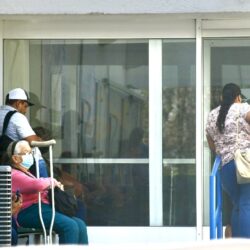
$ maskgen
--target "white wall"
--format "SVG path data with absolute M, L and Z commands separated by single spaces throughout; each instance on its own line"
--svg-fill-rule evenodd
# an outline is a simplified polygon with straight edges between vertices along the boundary
M 222 12 L 241 13 L 246 13 L 250 12 L 250 0 L 141 0 L 137 1 L 133 0 L 63 0 L 9 0 L 0 0 L 0 14 L 88 14 L 92 13 L 111 14 L 130 14 L 165 13 L 218 13 Z

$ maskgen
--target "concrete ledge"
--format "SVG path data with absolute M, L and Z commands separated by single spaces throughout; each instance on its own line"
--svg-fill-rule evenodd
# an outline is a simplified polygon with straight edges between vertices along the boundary
M 193 242 L 170 243 L 168 244 L 124 244 L 120 245 L 114 244 L 104 244 L 106 245 L 100 244 L 96 245 L 90 244 L 89 246 L 85 246 L 84 249 L 95 250 L 125 250 L 176 250 L 212 250 L 210 249 L 217 250 L 249 250 L 250 240 L 242 239 L 230 239 L 228 240 L 220 240 Z M 72 249 L 79 250 L 84 246 L 76 245 L 53 245 L 53 250 L 74 250 Z M 35 246 L 28 246 L 30 250 L 31 249 L 48 249 L 48 246 L 41 245 Z M 27 246 L 18 246 L 14 249 L 20 250 L 28 247 Z M 9 250 L 9 247 L 2 247 L 1 249 L 5 250 Z

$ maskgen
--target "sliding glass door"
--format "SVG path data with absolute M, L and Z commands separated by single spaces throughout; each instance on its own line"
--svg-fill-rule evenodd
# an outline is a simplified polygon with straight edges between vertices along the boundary
M 204 39 L 204 112 L 204 124 L 206 123 L 206 119 L 209 111 L 219 105 L 221 92 L 224 85 L 231 82 L 238 84 L 241 88 L 244 95 L 250 100 L 250 59 L 249 55 L 250 51 L 250 39 L 234 38 L 221 39 Z M 205 144 L 204 153 L 204 181 L 205 185 L 204 196 L 204 221 L 205 225 L 209 225 L 208 196 L 209 198 L 208 182 L 208 178 L 215 156 L 211 154 L 207 144 Z M 224 193 L 223 221 L 225 226 L 230 220 L 230 209 L 231 205 L 228 200 L 227 196 Z

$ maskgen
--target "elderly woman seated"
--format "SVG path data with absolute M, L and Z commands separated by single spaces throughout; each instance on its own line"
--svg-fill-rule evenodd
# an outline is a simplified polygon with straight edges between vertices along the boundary
M 29 143 L 24 140 L 12 142 L 7 149 L 7 155 L 8 161 L 12 168 L 12 192 L 19 190 L 22 195 L 23 201 L 22 207 L 17 217 L 18 224 L 24 227 L 40 229 L 42 228 L 40 221 L 38 209 L 38 192 L 41 192 L 42 212 L 44 223 L 46 228 L 49 229 L 52 215 L 52 208 L 48 198 L 48 189 L 52 188 L 56 186 L 60 186 L 60 182 L 55 179 L 47 178 L 37 178 L 29 172 L 29 167 L 33 164 L 34 160 Z M 56 212 L 53 229 L 59 236 L 59 244 L 88 244 L 88 239 L 86 225 L 83 220 L 75 217 L 69 217 L 61 213 Z

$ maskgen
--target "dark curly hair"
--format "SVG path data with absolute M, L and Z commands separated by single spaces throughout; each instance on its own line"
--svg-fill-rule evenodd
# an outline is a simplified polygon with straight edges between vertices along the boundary
M 223 133 L 225 126 L 225 120 L 229 109 L 234 102 L 236 97 L 242 94 L 239 86 L 234 83 L 227 83 L 223 88 L 222 93 L 222 97 L 221 106 L 219 112 L 219 113 L 216 124 L 220 133 Z

